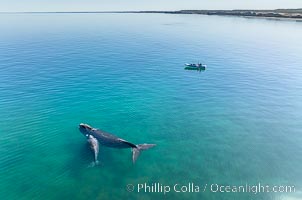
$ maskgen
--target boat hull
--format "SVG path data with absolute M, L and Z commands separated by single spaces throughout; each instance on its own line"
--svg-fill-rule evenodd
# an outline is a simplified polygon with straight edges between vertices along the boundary
M 183 69 L 188 70 L 201 70 L 199 71 L 204 70 L 207 68 L 203 66 L 199 67 L 196 67 L 188 66 Z

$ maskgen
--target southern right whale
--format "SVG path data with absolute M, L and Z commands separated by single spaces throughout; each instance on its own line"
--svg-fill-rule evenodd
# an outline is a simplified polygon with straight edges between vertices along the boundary
M 92 166 L 97 165 L 98 165 L 99 162 L 98 161 L 99 145 L 99 144 L 96 138 L 95 138 L 91 135 L 90 135 L 86 138 L 88 138 L 87 141 L 89 144 L 92 151 L 94 155 L 94 162 Z
M 80 131 L 85 137 L 89 138 L 90 135 L 97 139 L 100 144 L 108 147 L 115 148 L 132 148 L 132 160 L 134 164 L 136 161 L 141 151 L 144 150 L 148 149 L 155 146 L 157 144 L 140 144 L 136 145 L 123 139 L 119 138 L 116 136 L 101 130 L 92 127 L 87 124 L 82 123 L 78 126 Z

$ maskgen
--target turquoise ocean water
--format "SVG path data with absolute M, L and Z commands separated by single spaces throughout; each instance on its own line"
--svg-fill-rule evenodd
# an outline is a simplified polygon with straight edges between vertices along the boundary
M 259 200 L 302 200 L 302 24 L 298 22 L 211 16 L 152 14 L 0 14 L 0 199 L 6 200 L 19 199 L 154 199 Z M 136 144 L 145 143 L 157 143 L 156 147 L 142 153 L 134 166 L 131 161 L 131 151 L 101 147 L 100 156 L 101 166 L 88 168 L 93 158 L 84 138 L 76 128 L 81 121 L 102 129 Z M 254 185 L 259 183 L 266 185 L 286 185 L 295 186 L 295 192 L 232 193 L 210 192 L 211 184 L 238 186 L 247 184 Z M 193 183 L 200 186 L 200 192 L 162 193 L 137 191 L 137 183 L 158 183 L 173 187 L 174 184 L 186 185 Z M 205 72 L 187 71 L 183 69 L 183 63 L 201 61 L 209 66 Z M 126 184 L 134 184 L 135 192 L 127 192 Z M 207 183 L 206 191 L 202 191 Z

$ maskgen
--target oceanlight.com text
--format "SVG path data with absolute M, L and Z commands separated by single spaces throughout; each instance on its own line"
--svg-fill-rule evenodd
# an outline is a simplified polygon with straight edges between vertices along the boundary
M 212 184 L 199 184 L 191 182 L 182 184 L 180 183 L 171 184 L 153 183 L 147 183 L 129 184 L 125 187 L 128 192 L 147 193 L 160 193 L 165 194 L 173 192 L 178 193 L 198 193 L 202 192 L 221 193 L 250 193 L 254 194 L 265 193 L 292 193 L 296 192 L 295 186 L 289 185 L 275 185 L 261 184 L 260 182 L 257 184 L 232 185 L 211 183 Z

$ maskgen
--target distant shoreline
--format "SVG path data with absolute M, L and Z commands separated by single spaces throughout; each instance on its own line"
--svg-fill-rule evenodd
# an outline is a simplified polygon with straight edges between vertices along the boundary
M 191 14 L 208 15 L 229 16 L 236 16 L 252 18 L 256 18 L 275 19 L 279 20 L 284 19 L 291 20 L 302 21 L 302 8 L 300 9 L 286 9 L 264 10 L 191 10 L 169 11 L 139 11 L 134 13 L 156 13 L 177 14 Z
M 264 10 L 190 10 L 168 11 L 73 11 L 75 12 L 70 11 L 44 12 L 0 12 L 0 13 L 5 14 L 5 13 L 9 14 L 9 13 L 13 14 L 24 13 L 24 14 L 29 13 L 35 14 L 44 13 L 55 13 L 62 14 L 67 13 L 65 14 L 72 13 L 84 14 L 95 13 L 148 13 L 171 14 L 191 14 L 208 15 L 231 16 L 251 17 L 271 19 L 290 19 L 300 21 L 302 21 L 302 8 L 300 9 L 286 9 Z

